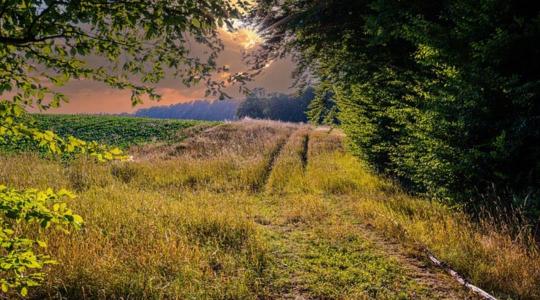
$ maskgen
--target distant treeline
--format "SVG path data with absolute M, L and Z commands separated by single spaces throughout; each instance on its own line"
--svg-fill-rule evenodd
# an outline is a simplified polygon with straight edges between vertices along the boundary
M 239 118 L 248 117 L 258 119 L 266 119 L 290 122 L 308 122 L 307 113 L 306 115 L 309 106 L 314 97 L 313 89 L 309 88 L 300 95 L 288 95 L 280 93 L 274 93 L 266 94 L 263 89 L 257 89 L 240 104 L 236 113 Z
M 262 89 L 255 89 L 244 101 L 234 100 L 210 101 L 202 100 L 165 106 L 157 106 L 148 108 L 140 109 L 134 113 L 134 116 L 141 117 L 175 119 L 186 119 L 216 121 L 233 120 L 240 118 L 248 117 L 256 119 L 264 119 L 277 120 L 291 122 L 307 122 L 307 114 L 308 108 L 314 97 L 314 93 L 313 89 L 309 88 L 301 95 L 277 93 L 267 93 Z
M 183 103 L 166 106 L 157 106 L 148 108 L 140 109 L 134 113 L 134 116 L 141 117 L 175 119 L 187 119 L 200 120 L 215 121 L 232 120 L 236 119 L 236 114 L 240 101 L 236 100 L 210 101 L 203 100 L 193 101 L 194 102 Z

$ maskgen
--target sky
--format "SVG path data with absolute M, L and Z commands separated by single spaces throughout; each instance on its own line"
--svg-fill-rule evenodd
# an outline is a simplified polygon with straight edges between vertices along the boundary
M 91 114 L 102 113 L 131 113 L 140 108 L 161 105 L 168 105 L 196 100 L 205 99 L 204 94 L 205 89 L 204 84 L 188 88 L 182 85 L 177 78 L 166 78 L 154 86 L 162 96 L 162 100 L 158 102 L 148 101 L 133 108 L 130 101 L 130 91 L 113 89 L 103 84 L 88 80 L 72 81 L 60 89 L 71 101 L 63 104 L 60 108 L 48 110 L 48 113 L 87 113 Z M 260 40 L 254 32 L 248 29 L 241 29 L 234 32 L 229 32 L 225 30 L 220 30 L 220 35 L 225 47 L 218 60 L 219 65 L 229 65 L 232 72 L 242 71 L 248 68 L 242 60 L 242 52 L 253 50 Z M 293 92 L 290 88 L 292 83 L 291 74 L 294 65 L 290 60 L 284 59 L 272 63 L 247 86 L 251 88 L 258 87 L 264 88 L 269 92 Z M 238 87 L 232 87 L 227 92 L 234 98 L 243 98 L 244 96 L 238 93 Z M 197 56 L 194 49 L 192 55 Z

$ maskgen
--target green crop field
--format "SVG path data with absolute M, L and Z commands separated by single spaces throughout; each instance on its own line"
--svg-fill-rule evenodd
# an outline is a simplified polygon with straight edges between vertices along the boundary
M 72 135 L 83 140 L 91 141 L 95 141 L 124 148 L 134 145 L 139 145 L 150 142 L 169 142 L 173 139 L 180 137 L 182 130 L 193 126 L 213 123 L 209 122 L 190 120 L 174 120 L 142 118 L 119 116 L 87 115 L 48 115 L 38 114 L 34 116 L 37 127 L 44 130 L 51 130 L 62 136 L 67 136 Z
M 184 139 L 186 136 L 185 130 L 192 128 L 202 129 L 217 125 L 218 122 L 187 120 L 159 119 L 144 118 L 121 116 L 99 115 L 61 115 L 35 114 L 28 117 L 32 126 L 42 130 L 50 130 L 62 137 L 72 136 L 87 141 L 95 141 L 107 145 L 118 147 L 124 149 L 137 145 L 142 145 L 150 143 L 169 143 Z M 25 152 L 36 148 L 27 141 L 19 141 L 17 145 L 0 143 L 0 152 L 8 153 L 13 152 Z

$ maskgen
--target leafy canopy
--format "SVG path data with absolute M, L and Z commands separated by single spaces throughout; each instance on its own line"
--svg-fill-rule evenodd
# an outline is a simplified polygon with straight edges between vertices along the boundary
M 482 0 L 407 1 L 385 0 L 258 0 L 251 13 L 252 18 L 262 29 L 267 41 L 253 60 L 255 68 L 262 68 L 266 62 L 290 53 L 298 62 L 297 79 L 317 82 L 319 88 L 333 95 L 337 109 L 330 103 L 327 108 L 320 100 L 315 101 L 311 115 L 316 122 L 335 112 L 356 153 L 367 159 L 373 167 L 397 179 L 410 190 L 455 203 L 465 203 L 472 208 L 502 204 L 507 207 L 523 207 L 534 219 L 540 215 L 540 100 L 540 49 L 536 46 L 540 40 L 540 4 L 532 1 Z
M 230 19 L 240 16 L 240 9 L 246 5 L 243 1 L 215 0 L 198 0 L 112 1 L 104 0 L 74 1 L 44 0 L 1 0 L 0 5 L 0 95 L 6 92 L 14 93 L 13 101 L 27 105 L 34 104 L 41 108 L 56 106 L 66 99 L 63 95 L 52 90 L 51 86 L 61 86 L 71 79 L 88 79 L 98 81 L 115 88 L 132 89 L 131 101 L 135 104 L 142 102 L 142 95 L 156 100 L 160 97 L 150 85 L 162 79 L 167 74 L 173 75 L 187 85 L 205 81 L 209 88 L 208 93 L 218 94 L 223 83 L 212 81 L 212 71 L 221 69 L 216 64 L 217 54 L 223 47 L 218 37 L 218 29 L 224 26 L 231 27 Z M 193 56 L 190 49 L 193 42 L 207 49 L 205 58 Z

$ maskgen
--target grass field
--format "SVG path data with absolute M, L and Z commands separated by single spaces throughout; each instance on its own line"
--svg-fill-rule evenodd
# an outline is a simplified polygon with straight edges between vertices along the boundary
M 177 127 L 166 133 L 157 133 L 156 140 L 167 141 L 148 143 L 151 130 L 143 134 L 146 120 L 120 119 L 118 124 L 130 123 L 129 134 L 109 139 L 112 117 L 108 117 L 78 131 L 104 137 L 103 141 L 128 146 L 134 161 L 103 164 L 81 158 L 69 163 L 43 159 L 34 154 L 0 156 L 0 182 L 13 187 L 66 188 L 76 191 L 78 197 L 69 205 L 86 220 L 82 230 L 68 234 L 56 232 L 43 237 L 49 240 L 48 252 L 62 263 L 50 268 L 47 283 L 31 292 L 33 298 L 74 299 L 460 299 L 476 299 L 442 271 L 432 266 L 420 248 L 427 247 L 436 255 L 467 276 L 474 283 L 504 299 L 538 299 L 540 295 L 540 255 L 525 233 L 516 240 L 489 222 L 473 222 L 461 211 L 406 195 L 391 183 L 372 174 L 362 163 L 345 151 L 345 138 L 339 130 L 273 122 L 248 121 L 200 126 L 194 123 L 162 123 Z M 47 117 L 42 119 L 69 128 L 70 117 Z

